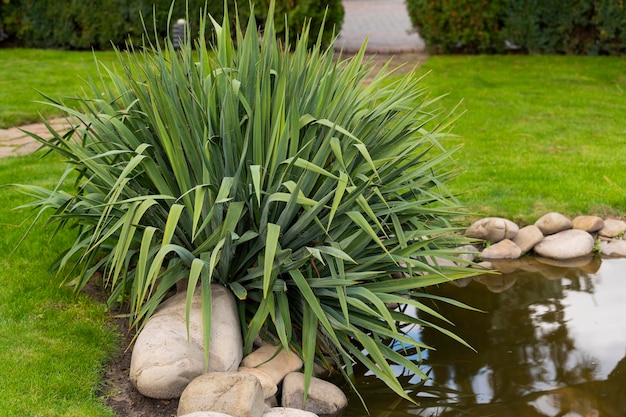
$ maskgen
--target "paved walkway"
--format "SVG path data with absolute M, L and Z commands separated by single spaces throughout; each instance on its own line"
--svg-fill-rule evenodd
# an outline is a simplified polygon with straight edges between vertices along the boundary
M 367 52 L 379 54 L 396 54 L 423 52 L 426 48 L 423 40 L 413 29 L 406 9 L 405 0 L 343 0 L 345 15 L 343 24 L 336 47 L 350 53 L 358 51 L 365 40 L 368 39 Z
M 0 158 L 5 157 L 22 155 L 34 152 L 41 144 L 23 131 L 30 132 L 42 137 L 50 138 L 51 136 L 46 126 L 42 123 L 34 123 L 18 127 L 14 127 L 6 129 L 0 129 Z M 48 121 L 56 131 L 61 131 L 68 126 L 65 118 L 60 118 Z
M 367 53 L 374 54 L 394 55 L 402 62 L 413 62 L 423 60 L 425 47 L 424 42 L 418 34 L 413 31 L 406 9 L 404 0 L 343 0 L 345 12 L 344 22 L 336 46 L 338 50 L 342 50 L 347 53 L 353 53 L 359 50 L 365 40 L 368 38 Z M 0 129 L 0 157 L 15 156 L 33 152 L 40 144 L 24 133 L 20 129 L 31 132 L 44 137 L 49 137 L 47 130 L 43 124 L 37 123 L 28 125 L 18 128 Z M 56 131 L 62 130 L 65 125 L 63 118 L 51 121 Z

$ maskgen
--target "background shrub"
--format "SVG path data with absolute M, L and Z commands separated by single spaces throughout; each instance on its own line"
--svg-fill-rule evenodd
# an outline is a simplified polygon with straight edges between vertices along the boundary
M 476 0 L 453 1 L 449 0 L 407 0 L 408 11 L 414 25 L 426 41 L 431 51 L 435 53 L 498 53 L 510 50 L 518 50 L 530 53 L 553 54 L 573 54 L 590 55 L 603 54 L 620 55 L 626 51 L 626 9 L 622 0 Z
M 504 51 L 504 47 L 502 35 L 502 14 L 506 0 L 407 0 L 407 7 L 412 23 L 424 39 L 431 52 L 436 53 L 491 53 Z
M 135 44 L 139 44 L 144 33 L 141 15 L 149 28 L 156 22 L 156 33 L 161 40 L 168 34 L 168 14 L 171 6 L 173 19 L 186 16 L 186 7 L 189 8 L 190 21 L 195 24 L 198 20 L 200 10 L 205 4 L 205 0 L 176 1 L 172 7 L 172 0 L 142 0 L 130 2 L 119 0 L 97 0 L 93 1 L 61 0 L 5 0 L 0 3 L 0 41 L 7 45 L 21 45 L 31 47 L 73 49 L 110 49 L 112 44 L 122 48 L 129 37 Z M 326 0 L 322 1 L 308 0 L 279 0 L 276 5 L 277 31 L 279 36 L 285 37 L 285 14 L 289 22 L 289 32 L 295 35 L 302 26 L 306 17 L 312 20 L 312 31 L 315 35 L 321 27 L 324 16 L 328 8 L 323 42 L 329 43 L 334 30 L 338 32 L 343 21 L 344 12 L 340 0 Z M 220 21 L 223 14 L 224 2 L 220 0 L 209 0 L 207 4 L 208 12 Z M 253 0 L 257 21 L 262 25 L 268 10 L 268 2 L 264 0 Z M 250 6 L 247 0 L 238 5 L 241 21 L 245 22 L 250 13 Z M 234 16 L 235 1 L 229 0 L 231 15 Z M 149 31 L 148 36 L 152 35 L 153 31 Z

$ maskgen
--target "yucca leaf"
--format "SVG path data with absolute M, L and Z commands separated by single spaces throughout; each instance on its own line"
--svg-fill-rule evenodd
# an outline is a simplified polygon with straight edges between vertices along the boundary
M 274 258 L 277 250 L 280 231 L 280 226 L 269 223 L 267 226 L 267 233 L 265 239 L 264 269 L 263 274 L 263 297 L 267 299 L 269 290 L 273 280 Z

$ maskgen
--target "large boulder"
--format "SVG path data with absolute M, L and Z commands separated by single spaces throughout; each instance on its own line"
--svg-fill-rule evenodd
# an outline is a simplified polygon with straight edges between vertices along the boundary
M 209 411 L 224 413 L 237 417 L 262 417 L 266 409 L 262 387 L 257 378 L 251 374 L 240 372 L 214 372 L 201 375 L 188 384 L 180 398 L 178 409 L 178 416 L 196 412 Z
M 570 229 L 546 237 L 538 244 L 534 248 L 535 253 L 546 258 L 559 259 L 571 259 L 586 256 L 592 253 L 595 243 L 593 237 L 588 233 L 584 231 L 576 229 Z
M 522 251 L 514 242 L 509 239 L 505 239 L 488 247 L 483 250 L 482 255 L 483 259 L 516 259 L 520 257 L 522 253 Z
M 535 226 L 539 228 L 544 235 L 549 235 L 557 233 L 562 231 L 567 230 L 572 228 L 572 221 L 565 216 L 559 213 L 551 212 L 546 214 L 540 218 L 535 222 Z
M 486 217 L 475 222 L 466 230 L 465 235 L 468 237 L 488 241 L 494 243 L 498 242 L 504 239 L 513 239 L 519 231 L 519 227 L 513 222 L 507 219 L 496 217 Z
M 193 295 L 189 326 L 189 340 L 187 336 L 186 313 L 186 293 L 180 293 L 165 301 L 148 321 L 138 336 L 133 349 L 130 368 L 130 380 L 141 393 L 148 397 L 160 399 L 177 398 L 191 381 L 204 372 L 204 344 L 202 320 L 202 303 L 199 289 Z M 236 371 L 242 358 L 242 339 L 237 309 L 233 295 L 224 286 L 212 285 L 212 319 L 208 371 Z
M 274 384 L 278 385 L 288 373 L 300 370 L 302 367 L 302 361 L 295 353 L 284 350 L 281 346 L 268 345 L 264 345 L 245 357 L 241 362 L 241 366 L 245 368 L 255 368 L 261 371 L 270 377 Z
M 292 372 L 284 378 L 282 390 L 282 405 L 283 407 L 300 409 L 321 415 L 337 414 L 347 406 L 347 398 L 341 389 L 329 382 L 315 377 L 311 378 L 307 399 L 303 404 L 305 379 L 304 374 L 298 372 Z

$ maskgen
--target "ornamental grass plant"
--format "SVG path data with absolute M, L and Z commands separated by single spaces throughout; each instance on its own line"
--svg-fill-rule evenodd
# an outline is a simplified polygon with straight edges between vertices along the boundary
M 436 103 L 416 76 L 396 78 L 386 69 L 372 76 L 363 51 L 348 60 L 321 46 L 321 38 L 308 49 L 309 31 L 306 24 L 294 45 L 276 39 L 271 9 L 261 36 L 252 17 L 244 30 L 236 29 L 233 43 L 226 14 L 221 25 L 210 18 L 201 18 L 199 39 L 176 50 L 170 41 L 118 53 L 121 71 L 100 66 L 101 82 L 93 82 L 78 111 L 53 101 L 76 125 L 66 134 L 52 131 L 53 139 L 36 138 L 69 162 L 56 187 L 21 186 L 33 199 L 23 207 L 35 208 L 36 218 L 52 209 L 51 221 L 59 228 L 75 230 L 75 239 L 53 265 L 79 291 L 95 276 L 101 276 L 110 295 L 109 304 L 128 301 L 130 322 L 138 328 L 176 287 L 186 287 L 189 301 L 196 290 L 202 292 L 206 344 L 210 344 L 211 302 L 210 283 L 227 286 L 237 299 L 246 353 L 257 336 L 274 341 L 302 356 L 308 382 L 315 363 L 343 373 L 349 381 L 355 362 L 362 363 L 401 397 L 409 398 L 391 368 L 395 363 L 426 379 L 418 365 L 426 346 L 408 335 L 410 325 L 435 327 L 461 343 L 460 338 L 408 311 L 424 311 L 440 317 L 429 305 L 432 300 L 460 304 L 428 294 L 429 286 L 469 275 L 466 268 L 440 265 L 441 260 L 458 257 L 455 219 L 463 211 L 445 184 L 455 173 L 451 151 L 444 148 L 450 118 L 436 111 Z M 204 35 L 209 24 L 216 37 L 211 45 Z

